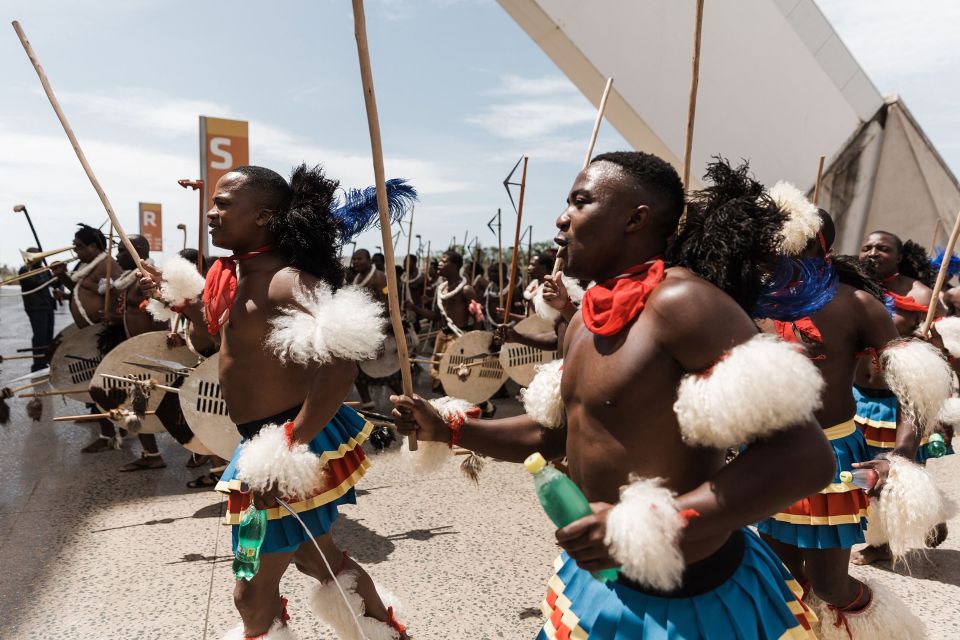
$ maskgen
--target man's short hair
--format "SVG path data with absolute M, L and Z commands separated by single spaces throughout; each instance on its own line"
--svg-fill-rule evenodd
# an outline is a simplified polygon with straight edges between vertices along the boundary
M 684 187 L 680 178 L 673 166 L 656 155 L 637 151 L 622 151 L 595 155 L 590 164 L 603 161 L 616 164 L 654 201 L 646 204 L 663 217 L 663 221 L 668 230 L 672 232 L 678 223 L 684 207 Z
M 447 258 L 448 262 L 452 262 L 456 265 L 458 269 L 462 268 L 464 263 L 463 256 L 459 253 L 453 250 L 445 251 L 443 255 Z
M 547 271 L 552 273 L 555 263 L 555 256 L 552 256 L 546 253 L 541 253 L 536 256 L 537 257 L 539 266 L 544 267 Z
M 85 245 L 95 245 L 101 250 L 105 250 L 107 246 L 106 238 L 102 232 L 98 229 L 82 223 L 77 224 L 79 228 L 75 234 L 75 238 Z

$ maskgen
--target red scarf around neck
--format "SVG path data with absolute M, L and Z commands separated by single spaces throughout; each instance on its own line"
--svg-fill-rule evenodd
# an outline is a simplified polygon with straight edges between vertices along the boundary
M 893 301 L 894 308 L 904 311 L 913 312 L 928 312 L 928 306 L 919 303 L 911 296 L 902 296 L 889 290 L 885 293 L 890 296 Z
M 268 244 L 250 252 L 238 254 L 218 259 L 210 269 L 206 277 L 204 292 L 204 311 L 208 330 L 211 335 L 217 335 L 229 318 L 230 310 L 236 295 L 237 283 L 236 269 L 239 262 L 273 250 L 274 246 Z
M 656 259 L 627 269 L 623 274 L 591 288 L 584 293 L 581 308 L 585 326 L 594 334 L 604 336 L 612 336 L 617 334 L 639 315 L 650 295 L 665 278 L 665 265 L 663 259 Z

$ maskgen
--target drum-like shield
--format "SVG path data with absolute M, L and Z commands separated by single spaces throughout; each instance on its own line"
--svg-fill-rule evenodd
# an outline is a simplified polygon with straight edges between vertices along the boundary
M 99 332 L 104 328 L 100 325 L 93 325 L 77 330 L 74 325 L 70 325 L 75 328 L 68 331 L 69 327 L 60 333 L 61 341 L 57 346 L 50 363 L 50 386 L 63 394 L 87 396 L 89 383 L 102 359 L 97 346 Z
M 494 334 L 484 331 L 472 331 L 463 334 L 452 343 L 441 358 L 439 368 L 439 377 L 445 391 L 448 395 L 474 403 L 480 403 L 490 398 L 500 387 L 507 377 L 496 354 L 490 353 Z
M 240 442 L 240 435 L 236 426 L 230 418 L 223 398 L 219 381 L 219 354 L 215 354 L 194 369 L 181 387 L 180 396 L 180 406 L 190 427 L 206 448 L 218 456 L 229 460 Z
M 536 367 L 555 360 L 558 354 L 556 350 L 543 350 L 513 342 L 503 344 L 500 354 L 500 363 L 511 379 L 524 387 L 528 386 L 533 379 Z M 514 328 L 519 332 L 526 335 L 546 333 L 554 329 L 554 324 L 536 315 L 532 315 L 520 321 Z

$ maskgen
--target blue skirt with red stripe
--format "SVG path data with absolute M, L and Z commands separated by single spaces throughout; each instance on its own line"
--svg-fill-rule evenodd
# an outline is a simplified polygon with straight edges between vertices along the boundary
M 326 484 L 314 495 L 306 499 L 287 503 L 296 511 L 315 537 L 326 534 L 339 516 L 338 505 L 356 503 L 355 487 L 370 465 L 361 446 L 372 430 L 372 425 L 351 408 L 342 405 L 332 419 L 309 444 L 310 450 L 316 454 L 326 466 Z M 292 552 L 309 539 L 301 524 L 280 506 L 267 510 L 268 520 L 267 533 L 260 553 Z M 236 477 L 236 461 L 244 438 L 222 475 L 215 490 L 229 494 L 225 522 L 232 526 L 232 546 L 235 554 L 240 519 L 243 512 L 250 504 L 250 494 L 241 492 L 241 483 Z M 257 422 L 263 425 L 271 423 L 283 424 L 294 417 L 299 408 Z
M 855 421 L 866 438 L 867 450 L 871 460 L 882 453 L 888 453 L 895 447 L 896 441 L 897 415 L 898 407 L 895 395 L 887 390 L 868 389 L 854 386 L 853 391 L 857 406 Z M 915 459 L 917 463 L 923 464 L 932 457 L 927 446 L 927 439 L 923 439 L 918 447 Z M 951 445 L 947 445 L 946 456 L 955 453 Z
M 619 581 L 602 583 L 583 570 L 564 552 L 556 562 L 556 573 L 549 583 L 547 596 L 541 608 L 547 618 L 537 640 L 723 640 L 814 639 L 810 627 L 817 617 L 800 602 L 800 587 L 770 548 L 747 528 L 732 534 L 741 537 L 732 573 L 718 585 L 704 592 L 682 597 L 655 595 L 638 590 Z

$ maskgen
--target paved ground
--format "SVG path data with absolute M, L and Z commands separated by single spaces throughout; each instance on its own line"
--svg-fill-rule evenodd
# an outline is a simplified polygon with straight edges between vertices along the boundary
M 23 413 L 23 400 L 12 401 L 12 421 L 0 431 L 0 639 L 217 639 L 238 621 L 232 603 L 228 528 L 219 525 L 223 503 L 212 491 L 189 491 L 184 484 L 196 474 L 183 466 L 188 456 L 168 435 L 160 438 L 167 469 L 130 474 L 119 473 L 116 469 L 138 453 L 132 438 L 121 451 L 88 456 L 78 450 L 95 436 L 92 427 L 49 421 L 51 415 L 83 412 L 79 404 L 46 398 L 44 420 L 34 424 Z M 335 531 L 336 538 L 379 581 L 400 595 L 410 610 L 405 617 L 418 640 L 532 638 L 540 623 L 539 604 L 556 550 L 548 522 L 536 502 L 527 474 L 516 465 L 489 463 L 477 488 L 454 469 L 432 478 L 408 478 L 400 470 L 396 453 L 373 457 L 374 466 L 360 486 L 360 505 L 345 508 Z M 886 567 L 859 569 L 854 573 L 889 584 L 928 623 L 932 638 L 960 638 L 960 536 L 953 536 L 941 548 L 911 562 L 912 577 Z M 281 587 L 290 600 L 294 628 L 304 640 L 333 638 L 305 607 L 307 579 L 291 570 Z M 29 328 L 18 299 L 0 299 L 0 355 L 29 344 Z M 953 495 L 960 495 L 960 456 L 935 463 L 934 470 Z M 21 360 L 2 364 L 0 381 L 7 381 L 29 369 Z M 960 519 L 951 524 L 960 534 Z

